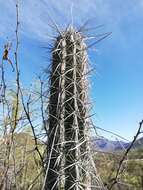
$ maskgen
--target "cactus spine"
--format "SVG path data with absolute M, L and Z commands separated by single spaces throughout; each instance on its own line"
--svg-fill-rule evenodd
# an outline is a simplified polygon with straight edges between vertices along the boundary
M 87 81 L 86 76 L 88 63 L 88 59 L 86 51 L 86 47 L 83 36 L 72 27 L 68 27 L 66 31 L 61 34 L 56 40 L 52 53 L 52 65 L 50 79 L 50 84 L 49 111 L 49 128 L 48 149 L 47 154 L 48 160 L 45 187 L 46 190 L 58 190 L 62 189 L 69 190 L 77 190 L 84 189 L 91 190 L 90 160 L 89 146 L 87 137 L 88 125 L 88 116 L 87 93 Z

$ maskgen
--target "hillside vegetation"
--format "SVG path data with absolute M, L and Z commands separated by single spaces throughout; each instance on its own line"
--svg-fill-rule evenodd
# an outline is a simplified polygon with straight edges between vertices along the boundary
M 40 175 L 41 170 L 42 166 L 40 159 L 35 149 L 35 143 L 32 136 L 27 133 L 20 133 L 14 135 L 15 150 L 14 151 L 15 157 L 13 160 L 13 155 L 11 154 L 9 159 L 10 165 L 9 164 L 10 169 L 9 169 L 8 173 L 9 188 L 16 189 L 15 184 L 16 179 L 17 188 L 21 190 L 26 190 L 31 187 L 31 189 L 38 190 L 42 188 L 43 177 L 42 174 Z M 133 149 L 129 154 L 122 167 L 122 173 L 119 178 L 120 183 L 112 189 L 129 190 L 143 190 L 143 147 L 137 149 Z M 105 185 L 109 185 L 116 174 L 117 168 L 122 157 L 123 153 L 122 151 L 114 153 L 99 153 L 94 151 L 94 159 L 97 169 L 98 173 L 101 177 Z M 8 138 L 6 139 L 1 139 L 0 148 L 0 183 L 2 183 L 3 177 L 2 179 L 4 168 L 5 158 L 6 154 L 5 150 L 8 145 Z M 44 153 L 44 146 L 39 140 L 39 148 L 42 154 Z M 16 163 L 15 174 L 15 178 L 13 174 L 14 169 L 14 163 Z
M 141 190 L 143 189 L 143 147 L 138 148 L 134 149 L 133 149 L 129 154 L 126 160 L 124 160 L 121 170 L 121 175 L 119 175 L 118 180 L 118 185 L 115 185 L 113 189 L 116 190 Z M 97 166 L 97 169 L 99 173 L 103 180 L 104 183 L 108 188 L 116 176 L 117 169 L 119 165 L 124 152 L 122 151 L 114 153 L 96 153 L 94 157 L 95 158 L 95 162 Z
M 41 187 L 42 179 L 42 175 L 38 177 L 38 173 L 39 175 L 41 171 L 41 165 L 40 160 L 36 151 L 35 150 L 35 143 L 32 136 L 30 134 L 26 133 L 20 133 L 18 134 L 14 134 L 13 139 L 13 143 L 12 147 L 8 147 L 10 143 L 9 141 L 10 137 L 5 137 L 5 139 L 1 139 L 0 144 L 0 182 L 1 186 L 0 190 L 1 189 L 3 188 L 2 184 L 3 185 L 6 179 L 7 183 L 7 189 L 12 189 L 27 190 L 31 185 L 35 179 L 37 179 L 34 184 L 34 188 L 32 189 L 39 190 Z M 39 148 L 42 154 L 43 150 L 42 144 L 39 143 Z M 11 148 L 11 152 L 9 157 L 7 157 L 9 148 Z M 7 174 L 6 176 L 6 172 L 7 170 Z

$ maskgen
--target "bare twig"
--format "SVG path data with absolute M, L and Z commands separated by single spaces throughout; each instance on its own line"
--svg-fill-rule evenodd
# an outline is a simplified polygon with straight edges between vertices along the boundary
M 143 120 L 139 123 L 139 127 L 137 131 L 136 135 L 135 135 L 133 140 L 125 152 L 122 158 L 119 163 L 119 165 L 116 172 L 115 176 L 116 177 L 112 179 L 109 185 L 108 189 L 111 190 L 114 186 L 114 185 L 118 183 L 118 176 L 122 174 L 122 169 L 121 171 L 122 165 L 124 161 L 127 157 L 128 154 L 132 148 L 138 137 L 141 133 L 142 128 L 143 124 Z

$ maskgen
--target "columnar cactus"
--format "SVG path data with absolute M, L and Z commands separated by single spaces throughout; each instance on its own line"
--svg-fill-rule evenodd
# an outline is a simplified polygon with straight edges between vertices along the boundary
M 88 85 L 86 77 L 88 64 L 88 59 L 86 50 L 86 46 L 84 42 L 84 37 L 72 27 L 68 27 L 66 31 L 62 33 L 56 40 L 52 53 L 52 65 L 50 79 L 50 86 L 49 109 L 48 107 L 49 115 L 49 127 L 48 125 L 49 135 L 47 149 L 48 160 L 47 161 L 47 168 L 45 188 L 47 190 L 59 190 L 63 189 L 68 190 L 77 190 L 84 189 L 88 190 L 95 189 L 92 181 L 91 183 L 93 174 L 97 174 L 93 171 L 91 171 L 92 166 L 91 156 L 89 151 L 88 134 L 89 123 L 88 122 L 88 112 L 87 91 Z

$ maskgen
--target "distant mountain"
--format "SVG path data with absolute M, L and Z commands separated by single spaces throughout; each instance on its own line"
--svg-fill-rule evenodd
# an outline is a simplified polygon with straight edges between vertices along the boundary
M 122 141 L 113 141 L 106 138 L 101 138 L 93 137 L 92 140 L 92 145 L 94 150 L 97 150 L 105 152 L 111 152 L 118 151 L 126 149 L 130 146 L 131 142 L 127 142 L 129 143 Z M 143 137 L 139 139 L 134 143 L 133 149 L 134 148 L 138 148 L 143 147 Z
M 141 138 L 139 138 L 134 144 L 134 148 L 138 148 L 143 147 L 143 137 Z

